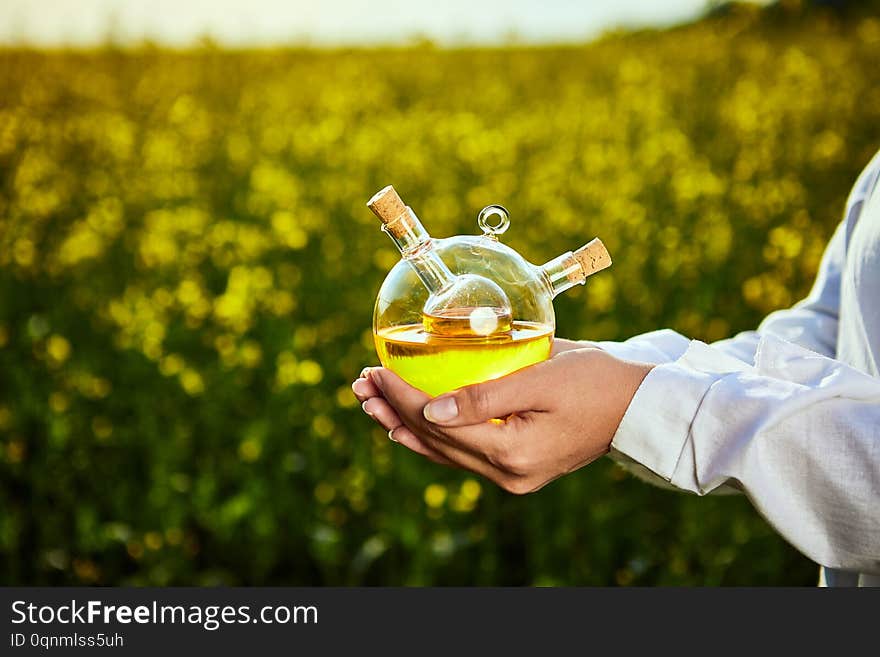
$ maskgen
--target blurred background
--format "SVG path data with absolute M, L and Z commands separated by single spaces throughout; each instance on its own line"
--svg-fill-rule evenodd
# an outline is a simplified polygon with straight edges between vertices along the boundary
M 600 235 L 615 258 L 613 269 L 556 300 L 559 336 L 615 340 L 664 326 L 709 342 L 755 326 L 765 314 L 805 295 L 855 177 L 880 145 L 880 13 L 876 2 L 709 3 L 701 2 L 354 2 L 141 2 L 5 0 L 0 7 L 0 284 L 0 581 L 4 584 L 271 585 L 670 585 L 815 584 L 818 569 L 779 538 L 743 497 L 698 498 L 652 488 L 604 461 L 525 497 L 514 497 L 475 477 L 435 466 L 395 445 L 362 414 L 348 387 L 364 365 L 376 363 L 370 330 L 372 305 L 381 281 L 398 256 L 364 204 L 378 188 L 393 182 L 436 236 L 476 232 L 475 215 L 485 204 L 503 203 L 513 216 L 504 241 L 537 263 Z

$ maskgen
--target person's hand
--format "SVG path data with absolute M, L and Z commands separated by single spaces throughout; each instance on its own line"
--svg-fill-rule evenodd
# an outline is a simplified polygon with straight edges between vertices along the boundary
M 498 379 L 466 387 L 431 399 L 427 394 L 410 386 L 391 371 L 383 368 L 367 368 L 352 387 L 365 412 L 387 429 L 391 439 L 436 462 L 463 468 L 485 476 L 510 492 L 525 493 L 536 490 L 558 477 L 585 465 L 606 453 L 629 403 L 651 366 L 617 359 L 597 348 L 580 348 L 580 344 L 562 340 L 556 354 L 550 359 Z
M 374 367 L 368 367 L 363 369 L 358 379 L 353 382 L 352 387 L 353 392 L 362 405 L 362 409 L 372 418 L 389 430 L 389 437 L 393 429 L 402 425 L 403 423 L 396 411 L 385 402 L 382 394 L 369 378 L 369 373 Z M 600 348 L 593 343 L 585 341 L 577 341 L 555 337 L 552 345 L 551 358 L 566 351 L 588 347 Z

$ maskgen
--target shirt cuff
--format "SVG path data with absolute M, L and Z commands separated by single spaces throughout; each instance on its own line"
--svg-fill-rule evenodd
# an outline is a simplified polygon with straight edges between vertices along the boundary
M 593 343 L 617 358 L 627 360 L 656 364 L 662 364 L 672 362 L 681 357 L 689 347 L 690 340 L 670 329 L 663 329 L 635 336 L 623 342 L 604 341 Z
M 670 363 L 654 367 L 645 378 L 636 392 L 622 420 L 612 441 L 611 447 L 643 465 L 667 481 L 671 481 L 701 402 L 713 383 L 720 378 L 720 374 L 701 372 L 684 366 L 678 363 Z

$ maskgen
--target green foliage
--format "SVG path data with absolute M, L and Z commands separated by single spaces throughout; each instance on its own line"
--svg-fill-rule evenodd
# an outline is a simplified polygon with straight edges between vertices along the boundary
M 375 362 L 369 329 L 373 298 L 395 255 L 363 203 L 380 187 L 392 181 L 437 236 L 474 232 L 478 208 L 499 201 L 513 212 L 508 244 L 539 262 L 600 235 L 616 260 L 613 269 L 556 301 L 560 336 L 616 340 L 664 325 L 707 341 L 753 327 L 765 313 L 805 294 L 854 178 L 880 143 L 880 23 L 870 17 L 842 24 L 827 17 L 777 33 L 762 26 L 758 12 L 744 10 L 672 31 L 616 35 L 585 47 L 505 50 L 259 51 L 1 52 L 0 67 L 0 582 L 13 584 L 812 584 L 816 568 L 778 538 L 742 497 L 696 498 L 650 488 L 608 463 L 599 463 L 526 497 L 512 497 L 470 476 L 438 468 L 394 445 L 361 413 L 348 387 L 363 366 Z

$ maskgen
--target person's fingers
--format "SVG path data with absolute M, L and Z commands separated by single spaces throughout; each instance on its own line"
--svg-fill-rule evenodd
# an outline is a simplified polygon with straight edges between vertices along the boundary
M 495 474 L 493 465 L 486 459 L 481 450 L 480 437 L 486 438 L 489 443 L 489 433 L 499 429 L 495 424 L 486 423 L 472 428 L 474 436 L 468 436 L 468 443 L 477 447 L 470 450 L 454 444 L 452 439 L 444 434 L 447 429 L 435 426 L 426 421 L 422 411 L 430 397 L 425 393 L 413 387 L 390 370 L 377 367 L 371 374 L 373 380 L 382 392 L 385 402 L 391 405 L 405 425 L 416 434 L 423 443 L 440 453 L 448 459 L 464 468 L 491 478 Z
M 374 365 L 363 368 L 358 378 L 352 384 L 352 389 L 355 395 L 360 401 L 364 401 L 369 398 L 375 396 L 380 396 L 381 393 L 372 381 L 370 377 L 371 370 L 376 369 Z
M 459 440 L 479 447 L 481 435 L 485 439 L 488 433 L 498 431 L 498 425 L 488 423 L 481 426 L 459 430 L 460 435 L 451 443 L 426 431 L 424 436 L 419 436 L 405 424 L 405 420 L 420 429 L 425 429 L 428 425 L 422 414 L 422 409 L 429 396 L 407 384 L 391 371 L 378 369 L 368 374 L 368 383 L 375 388 L 376 395 L 370 397 L 361 405 L 364 411 L 388 430 L 390 439 L 439 464 L 467 469 L 497 482 L 504 479 L 505 473 L 501 472 L 483 455 L 476 451 L 471 451 L 455 444 Z M 365 386 L 358 386 L 359 392 L 367 390 Z
M 428 446 L 405 425 L 401 425 L 395 429 L 389 431 L 389 438 L 394 441 L 423 456 L 436 463 L 452 467 L 460 467 L 444 456 L 436 450 Z
M 549 375 L 553 366 L 551 361 L 546 361 L 524 368 L 506 376 L 482 383 L 464 387 L 433 399 L 424 408 L 423 415 L 429 422 L 445 427 L 463 426 L 482 423 L 497 418 L 504 418 L 514 413 L 520 412 L 548 410 L 552 392 L 552 382 Z
M 413 451 L 439 464 L 455 467 L 455 464 L 434 449 L 423 443 L 410 429 L 403 425 L 401 419 L 389 404 L 380 397 L 373 395 L 361 404 L 364 412 L 388 430 L 388 437 L 393 441 L 401 444 Z
M 403 422 L 399 415 L 389 403 L 381 397 L 373 397 L 363 402 L 362 407 L 363 411 L 387 430 L 391 430 L 401 426 Z
M 359 401 L 363 402 L 373 397 L 381 396 L 381 393 L 372 381 L 366 378 L 359 378 L 352 383 L 352 390 L 355 396 Z
M 423 443 L 459 466 L 482 475 L 496 482 L 506 474 L 496 466 L 494 456 L 498 450 L 499 439 L 505 438 L 503 424 L 484 422 L 471 427 L 461 427 L 454 432 L 432 424 L 423 417 L 423 408 L 430 397 L 425 393 L 409 385 L 390 370 L 378 368 L 371 373 L 372 379 L 380 389 L 384 397 L 381 401 L 390 404 L 403 422 Z
M 384 397 L 388 399 L 396 409 L 405 411 L 418 408 L 420 410 L 430 398 L 428 394 L 411 386 L 391 370 L 384 368 L 373 368 L 369 374 L 370 379 Z

